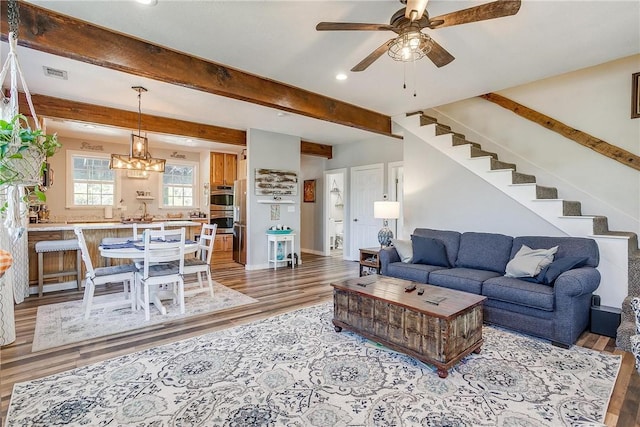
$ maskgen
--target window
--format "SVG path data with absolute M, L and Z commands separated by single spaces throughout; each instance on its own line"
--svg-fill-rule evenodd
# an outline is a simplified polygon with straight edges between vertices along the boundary
M 110 159 L 105 155 L 88 155 L 85 153 L 77 153 L 69 152 L 67 162 L 70 175 L 72 188 L 70 189 L 71 200 L 68 200 L 68 205 L 75 207 L 89 207 L 114 206 L 116 187 L 116 179 L 115 172 L 109 168 L 109 163 Z
M 169 208 L 176 207 L 195 207 L 197 202 L 195 197 L 196 185 L 196 168 L 195 164 L 179 163 L 171 163 L 167 162 L 162 179 L 162 201 L 163 207 Z

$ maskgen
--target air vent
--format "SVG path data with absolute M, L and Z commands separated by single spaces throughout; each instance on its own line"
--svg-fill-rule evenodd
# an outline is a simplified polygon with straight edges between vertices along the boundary
M 46 76 L 60 79 L 67 80 L 68 78 L 67 71 L 57 69 L 45 66 L 43 66 L 44 73 Z

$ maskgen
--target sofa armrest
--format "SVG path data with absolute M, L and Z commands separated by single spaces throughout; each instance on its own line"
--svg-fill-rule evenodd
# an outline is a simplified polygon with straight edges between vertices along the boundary
M 395 247 L 383 247 L 379 252 L 379 258 L 381 270 L 381 275 L 386 275 L 388 264 L 395 262 L 400 262 L 401 259 Z
M 570 297 L 577 297 L 583 295 L 588 295 L 595 291 L 599 286 L 601 277 L 599 271 L 592 267 L 583 267 L 564 272 L 557 278 L 554 284 L 554 291 L 557 297 L 565 296 Z

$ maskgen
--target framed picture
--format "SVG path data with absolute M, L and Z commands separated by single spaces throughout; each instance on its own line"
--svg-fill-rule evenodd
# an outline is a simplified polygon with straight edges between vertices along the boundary
M 632 74 L 632 105 L 631 118 L 640 118 L 640 72 Z
M 255 195 L 262 195 L 287 196 L 293 196 L 297 195 L 298 181 L 297 173 L 293 171 L 266 169 L 255 169 Z
M 315 202 L 316 186 L 316 181 L 315 179 L 313 180 L 304 180 L 304 202 Z

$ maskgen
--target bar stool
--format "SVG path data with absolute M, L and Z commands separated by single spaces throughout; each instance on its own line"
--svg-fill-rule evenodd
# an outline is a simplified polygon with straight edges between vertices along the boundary
M 41 241 L 36 243 L 35 247 L 35 251 L 38 255 L 38 295 L 42 298 L 43 292 L 44 279 L 57 277 L 77 275 L 77 288 L 81 291 L 81 250 L 77 239 L 70 239 L 68 240 L 63 240 Z M 62 256 L 64 251 L 76 251 L 76 269 L 44 274 L 44 262 L 43 264 L 44 253 L 59 252 L 59 270 L 63 269 L 63 258 Z

